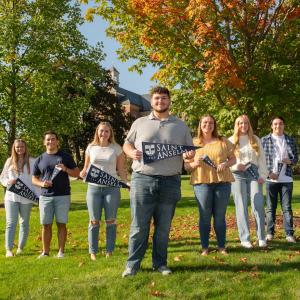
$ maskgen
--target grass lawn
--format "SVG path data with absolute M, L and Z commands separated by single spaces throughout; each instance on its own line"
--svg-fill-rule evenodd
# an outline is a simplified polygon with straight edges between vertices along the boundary
M 155 299 L 159 298 L 176 299 L 300 299 L 300 178 L 295 182 L 293 205 L 298 243 L 293 245 L 286 243 L 281 222 L 278 222 L 276 238 L 265 251 L 256 247 L 252 250 L 241 249 L 238 241 L 234 215 L 234 206 L 231 200 L 227 213 L 228 229 L 227 235 L 229 255 L 225 257 L 213 250 L 206 258 L 199 255 L 198 210 L 187 176 L 182 177 L 182 199 L 178 204 L 171 233 L 169 249 L 169 265 L 174 272 L 171 276 L 163 277 L 151 270 L 151 249 L 148 250 L 142 264 L 142 269 L 135 277 L 122 279 L 121 276 L 127 256 L 127 246 L 130 222 L 129 192 L 122 190 L 122 202 L 118 216 L 118 232 L 116 249 L 113 256 L 107 260 L 101 253 L 95 262 L 90 261 L 88 253 L 87 234 L 88 216 L 85 201 L 86 184 L 79 182 L 72 182 L 72 202 L 65 259 L 61 260 L 54 258 L 57 251 L 57 242 L 55 225 L 51 256 L 49 259 L 37 260 L 41 247 L 41 242 L 38 207 L 32 209 L 30 235 L 23 255 L 6 260 L 4 247 L 5 215 L 4 208 L 0 208 L 0 299 Z M 102 225 L 100 243 L 103 250 L 105 238 L 103 223 Z M 255 240 L 254 224 L 252 219 L 252 240 Z M 213 235 L 211 249 L 217 246 Z M 280 219 L 281 210 L 277 212 Z

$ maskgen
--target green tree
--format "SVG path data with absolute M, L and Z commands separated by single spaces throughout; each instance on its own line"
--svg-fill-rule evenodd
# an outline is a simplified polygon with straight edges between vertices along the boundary
M 91 48 L 77 27 L 84 22 L 79 5 L 73 1 L 61 0 L 8 0 L 0 2 L 0 26 L 1 30 L 0 41 L 0 146 L 6 145 L 5 157 L 9 154 L 12 143 L 17 136 L 23 136 L 30 142 L 33 152 L 40 151 L 41 135 L 46 129 L 55 129 L 59 134 L 66 135 L 74 134 L 80 122 L 82 114 L 89 106 L 89 98 L 95 91 L 93 84 L 94 79 L 100 81 L 105 79 L 107 73 L 99 66 L 104 56 L 100 45 Z
M 225 133 L 233 126 L 232 120 L 241 113 L 249 114 L 255 128 L 262 134 L 267 128 L 270 115 L 279 113 L 287 118 L 289 126 L 293 127 L 299 124 L 300 116 L 299 106 L 300 102 L 300 61 L 299 57 L 300 41 L 299 37 L 300 21 L 300 5 L 298 0 L 219 0 L 181 0 L 177 1 L 163 0 L 97 0 L 96 6 L 87 10 L 86 19 L 91 20 L 94 14 L 99 14 L 110 24 L 107 30 L 108 35 L 113 37 L 122 45 L 118 52 L 122 61 L 132 58 L 138 61 L 131 69 L 141 71 L 149 62 L 159 69 L 153 77 L 171 88 L 181 88 L 175 106 L 189 118 L 194 119 L 207 112 L 214 113 L 222 124 Z

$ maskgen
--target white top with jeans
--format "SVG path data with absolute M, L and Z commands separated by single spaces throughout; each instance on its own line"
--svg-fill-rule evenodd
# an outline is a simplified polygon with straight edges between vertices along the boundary
M 237 155 L 236 156 L 236 164 L 231 167 L 231 171 L 237 171 L 237 165 L 243 163 L 241 164 L 246 164 L 250 162 L 258 167 L 258 170 L 259 176 L 265 180 L 268 176 L 268 172 L 266 164 L 266 160 L 263 148 L 259 138 L 255 136 L 256 141 L 259 147 L 259 153 L 257 154 L 250 144 L 248 135 L 242 135 L 240 136 L 239 137 L 239 151 Z M 228 139 L 233 143 L 233 136 L 232 136 Z
M 24 166 L 24 168 L 23 172 L 18 174 L 13 168 L 12 164 L 11 163 L 11 158 L 8 158 L 5 164 L 2 172 L 0 178 L 1 184 L 6 187 L 8 186 L 8 182 L 9 180 L 18 178 L 22 180 L 28 187 L 38 195 L 39 194 L 39 190 L 32 183 L 32 176 L 33 166 L 35 161 L 34 157 L 29 159 L 30 168 L 30 172 L 28 175 L 27 165 Z M 29 200 L 25 198 L 7 190 L 6 191 L 5 196 L 5 200 L 8 201 L 19 202 L 23 204 L 32 204 L 32 201 Z

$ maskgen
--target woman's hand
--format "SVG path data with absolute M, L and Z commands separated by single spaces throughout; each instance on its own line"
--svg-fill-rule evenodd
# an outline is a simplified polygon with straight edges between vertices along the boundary
M 133 160 L 141 160 L 142 156 L 142 152 L 136 149 L 135 149 L 131 151 L 130 156 Z
M 87 174 L 86 169 L 82 169 L 82 171 L 80 173 L 80 177 L 82 178 L 86 177 Z
M 11 179 L 9 180 L 8 180 L 7 184 L 10 185 L 12 185 L 16 183 L 16 179 Z
M 259 185 L 260 184 L 263 184 L 265 181 L 263 178 L 259 177 L 257 181 Z
M 244 164 L 240 163 L 238 164 L 237 165 L 237 170 L 239 171 L 243 171 L 243 173 L 246 169 L 246 166 Z
M 228 167 L 227 162 L 224 162 L 220 164 L 217 166 L 217 172 L 222 172 L 223 171 Z

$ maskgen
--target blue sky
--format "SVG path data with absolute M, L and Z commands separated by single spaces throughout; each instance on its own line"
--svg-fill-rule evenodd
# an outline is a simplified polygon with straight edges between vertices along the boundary
M 143 70 L 142 76 L 135 72 L 128 71 L 128 69 L 133 63 L 132 61 L 124 62 L 119 61 L 117 57 L 116 51 L 119 47 L 118 43 L 114 40 L 106 36 L 105 31 L 107 27 L 107 23 L 99 17 L 95 17 L 94 23 L 85 23 L 80 29 L 85 36 L 88 40 L 89 44 L 94 45 L 98 42 L 102 41 L 104 45 L 104 51 L 106 54 L 106 58 L 102 65 L 106 68 L 109 68 L 113 66 L 120 72 L 120 86 L 124 88 L 139 94 L 147 94 L 152 86 L 156 85 L 154 81 L 151 81 L 151 77 L 156 70 L 150 66 Z M 82 5 L 83 15 L 87 6 Z

